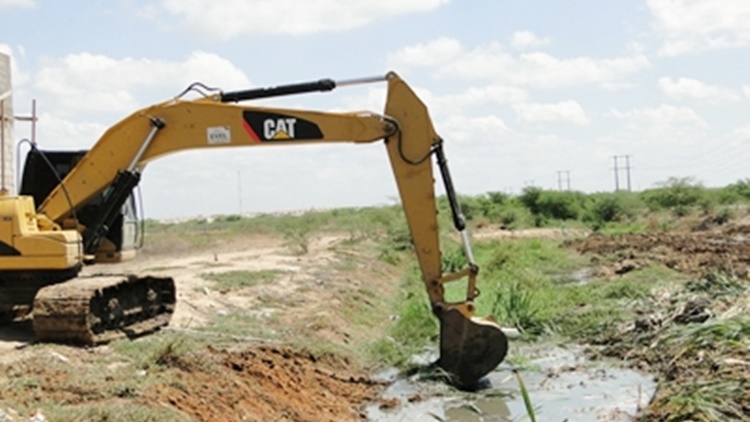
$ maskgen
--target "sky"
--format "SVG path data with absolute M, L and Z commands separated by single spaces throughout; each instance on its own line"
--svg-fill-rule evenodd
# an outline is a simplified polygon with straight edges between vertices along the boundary
M 474 196 L 495 190 L 517 194 L 528 186 L 596 192 L 627 188 L 628 175 L 632 190 L 644 190 L 678 176 L 708 186 L 724 186 L 750 176 L 750 0 L 651 0 L 633 1 L 567 0 L 159 0 L 0 0 L 0 51 L 11 56 L 14 112 L 28 116 L 34 98 L 38 109 L 37 143 L 44 149 L 89 149 L 107 128 L 138 109 L 172 98 L 195 80 L 227 91 L 331 78 L 337 80 L 382 75 L 391 69 L 405 79 L 428 106 L 436 129 L 443 139 L 457 192 Z M 143 173 L 141 189 L 147 219 L 393 204 L 398 196 L 383 144 L 375 143 L 185 151 L 151 162 Z M 386 86 L 377 84 L 254 102 L 260 105 L 328 111 L 383 111 Z M 17 121 L 14 138 L 30 138 L 30 124 Z

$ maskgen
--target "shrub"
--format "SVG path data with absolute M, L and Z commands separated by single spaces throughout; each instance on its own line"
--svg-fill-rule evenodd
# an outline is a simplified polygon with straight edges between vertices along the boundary
M 582 215 L 583 205 L 586 200 L 586 196 L 579 192 L 546 191 L 536 187 L 525 188 L 519 199 L 524 206 L 535 216 L 535 220 L 541 224 L 546 218 L 564 220 L 577 219 Z
M 699 183 L 690 178 L 678 178 L 672 177 L 666 181 L 658 184 L 659 187 L 642 192 L 641 196 L 644 202 L 653 210 L 665 209 L 673 211 L 679 215 L 686 213 L 689 208 L 699 205 L 705 207 L 709 201 L 709 196 L 706 189 Z
M 600 229 L 605 223 L 616 222 L 620 222 L 636 215 L 638 207 L 637 198 L 632 194 L 628 192 L 615 192 L 613 193 L 601 193 L 591 195 L 587 210 L 584 216 L 584 220 L 591 223 L 594 229 Z

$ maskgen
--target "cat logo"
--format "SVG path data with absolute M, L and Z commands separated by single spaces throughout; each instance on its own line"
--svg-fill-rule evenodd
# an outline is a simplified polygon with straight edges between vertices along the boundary
M 323 134 L 317 124 L 306 119 L 274 112 L 270 112 L 250 110 L 245 110 L 243 113 L 243 120 L 242 124 L 245 131 L 249 136 L 250 140 L 255 143 L 266 142 L 280 142 L 294 140 L 298 141 L 317 140 L 324 138 Z
M 271 140 L 272 139 L 295 139 L 295 126 L 297 122 L 297 118 L 288 117 L 286 118 L 280 118 L 276 119 L 272 118 L 265 119 L 263 122 L 263 131 L 265 139 Z

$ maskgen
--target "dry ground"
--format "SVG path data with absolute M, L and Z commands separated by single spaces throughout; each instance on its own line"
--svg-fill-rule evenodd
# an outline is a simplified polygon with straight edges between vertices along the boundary
M 298 256 L 279 239 L 261 236 L 231 242 L 205 251 L 175 255 L 142 256 L 129 263 L 87 268 L 85 273 L 135 273 L 174 277 L 177 286 L 178 304 L 169 328 L 151 337 L 92 348 L 36 344 L 28 320 L 4 327 L 0 333 L 0 372 L 5 375 L 0 382 L 0 408 L 20 409 L 21 413 L 38 408 L 63 420 L 130 420 L 157 420 L 164 415 L 199 421 L 232 420 L 347 421 L 360 419 L 364 403 L 376 401 L 382 386 L 366 377 L 367 371 L 347 358 L 347 353 L 329 353 L 339 345 L 343 351 L 350 343 L 365 342 L 368 334 L 345 313 L 391 295 L 400 275 L 361 249 L 349 249 L 346 236 L 328 235 L 312 239 L 308 253 Z M 247 274 L 271 270 L 272 279 L 248 286 L 223 286 L 207 279 L 204 275 L 232 272 Z M 154 336 L 168 339 L 145 364 L 137 350 L 142 343 L 145 354 Z M 247 332 L 211 328 L 221 318 L 239 318 Z M 143 414 L 123 416 L 96 409 L 124 406 L 143 406 Z M 374 329 L 388 321 L 366 323 Z M 204 339 L 216 337 L 216 345 Z M 198 336 L 203 342 L 187 341 Z M 134 348 L 136 352 L 122 352 Z

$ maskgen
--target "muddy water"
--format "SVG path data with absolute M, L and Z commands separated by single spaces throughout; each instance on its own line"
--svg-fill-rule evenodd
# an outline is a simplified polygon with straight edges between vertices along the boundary
M 647 404 L 655 389 L 655 384 L 651 376 L 634 371 L 620 368 L 613 362 L 592 362 L 585 359 L 581 347 L 564 348 L 552 345 L 516 346 L 515 356 L 524 356 L 520 372 L 534 406 L 538 421 L 630 421 Z M 461 392 L 439 383 L 400 378 L 395 371 L 387 371 L 380 375 L 393 380 L 385 394 L 386 405 L 373 405 L 366 410 L 369 420 L 377 422 L 415 421 L 498 422 L 527 420 L 525 408 L 512 365 L 505 363 L 487 377 L 488 385 L 476 393 Z

